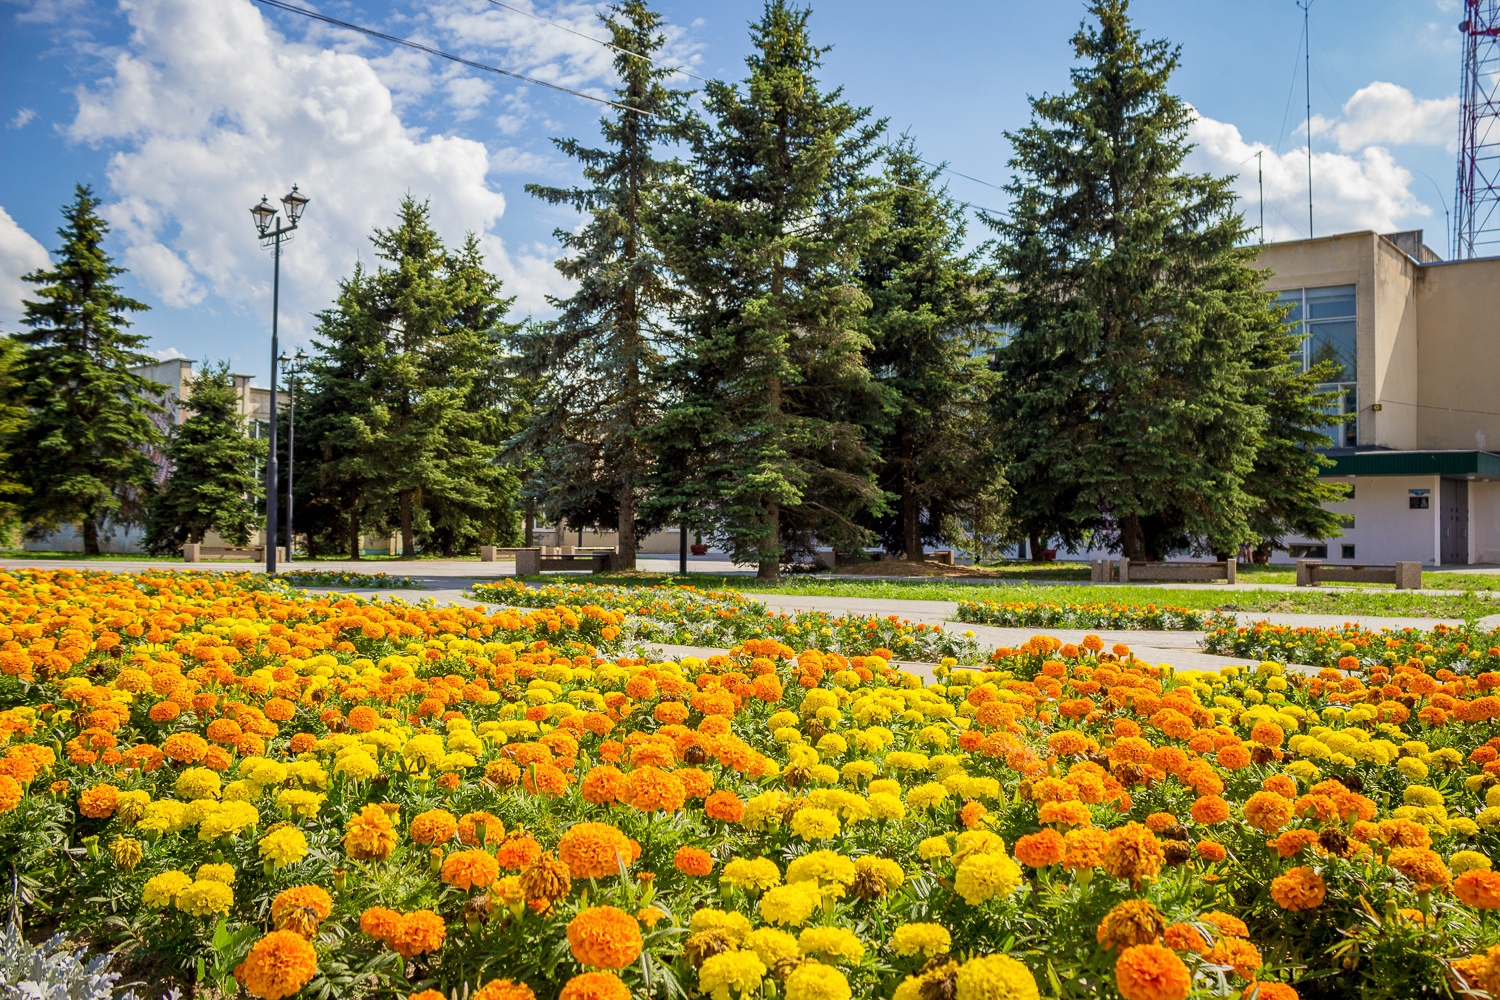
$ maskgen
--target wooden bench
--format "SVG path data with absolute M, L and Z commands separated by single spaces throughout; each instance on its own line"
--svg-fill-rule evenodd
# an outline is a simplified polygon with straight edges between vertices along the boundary
M 1092 560 L 1090 570 L 1090 582 L 1101 583 L 1219 581 L 1234 585 L 1237 581 L 1237 560 L 1209 562 L 1153 562 L 1133 561 L 1125 557 L 1116 560 Z
M 1329 565 L 1319 560 L 1297 560 L 1296 583 L 1297 587 L 1316 586 L 1329 582 L 1390 583 L 1397 589 L 1422 589 L 1422 567 L 1420 562 L 1408 561 L 1385 565 Z

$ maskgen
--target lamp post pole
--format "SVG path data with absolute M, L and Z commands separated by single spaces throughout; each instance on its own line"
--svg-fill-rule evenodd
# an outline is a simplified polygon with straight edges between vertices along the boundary
M 279 360 L 288 378 L 289 425 L 288 430 L 288 457 L 286 475 L 286 535 L 287 543 L 286 560 L 289 564 L 294 558 L 293 502 L 294 447 L 295 439 L 295 403 L 296 377 L 302 373 L 307 356 L 300 348 L 294 357 L 280 355 Z
M 273 258 L 273 308 L 271 346 L 271 363 L 269 432 L 266 491 L 265 553 L 267 574 L 277 573 L 276 546 L 278 527 L 278 497 L 279 483 L 277 453 L 277 392 L 278 374 L 279 264 L 283 243 L 297 227 L 300 217 L 308 199 L 300 194 L 295 184 L 290 192 L 281 199 L 286 218 L 286 225 L 266 198 L 250 209 L 264 246 L 271 247 Z

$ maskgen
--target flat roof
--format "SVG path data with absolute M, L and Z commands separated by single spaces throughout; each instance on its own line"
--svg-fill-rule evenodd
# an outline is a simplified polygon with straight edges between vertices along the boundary
M 1500 478 L 1500 454 L 1474 450 L 1398 451 L 1379 450 L 1327 455 L 1335 464 L 1323 472 L 1323 476 L 1386 476 L 1409 475 L 1472 476 Z

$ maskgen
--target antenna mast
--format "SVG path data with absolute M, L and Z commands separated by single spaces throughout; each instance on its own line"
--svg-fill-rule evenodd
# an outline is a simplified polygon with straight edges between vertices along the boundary
M 1314 237 L 1313 224 L 1312 153 L 1311 149 L 1312 139 L 1311 105 L 1310 100 L 1310 47 L 1309 16 L 1310 8 L 1314 0 L 1296 0 L 1296 4 L 1304 13 L 1305 94 L 1306 106 L 1307 150 L 1308 213 L 1309 223 L 1309 239 Z
M 1500 253 L 1500 0 L 1464 0 L 1464 20 L 1459 27 L 1463 35 L 1463 58 L 1460 91 L 1460 133 L 1455 204 L 1456 224 L 1453 235 L 1452 256 L 1458 260 Z

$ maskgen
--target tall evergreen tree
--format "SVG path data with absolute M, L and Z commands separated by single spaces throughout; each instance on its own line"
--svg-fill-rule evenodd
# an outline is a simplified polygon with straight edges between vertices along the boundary
M 246 545 L 256 516 L 254 498 L 263 491 L 260 477 L 256 475 L 257 459 L 264 457 L 264 443 L 248 438 L 239 408 L 238 394 L 227 363 L 206 366 L 194 376 L 186 406 L 192 414 L 172 432 L 164 451 L 171 469 L 164 487 L 153 497 L 149 509 L 147 544 L 155 552 L 173 552 L 186 542 L 199 543 L 208 531 L 215 530 L 231 544 Z
M 1004 385 L 998 409 L 1015 457 L 1009 475 L 1023 514 L 1061 516 L 1050 532 L 1067 536 L 1106 518 L 1124 554 L 1135 559 L 1157 556 L 1188 539 L 1222 553 L 1253 536 L 1248 523 L 1255 499 L 1245 491 L 1266 418 L 1254 389 L 1254 351 L 1268 324 L 1275 322 L 1252 266 L 1255 248 L 1238 246 L 1246 232 L 1227 179 L 1184 172 L 1192 110 L 1167 90 L 1179 51 L 1163 41 L 1143 41 L 1129 23 L 1127 0 L 1092 0 L 1091 18 L 1072 39 L 1079 59 L 1068 93 L 1032 99 L 1033 122 L 1009 137 L 1015 149 L 1012 215 L 988 221 L 1000 232 L 998 264 L 1013 288 L 1002 310 L 1016 330 L 998 358 Z
M 602 17 L 616 52 L 614 65 L 620 80 L 614 99 L 622 109 L 600 121 L 604 147 L 588 148 L 575 139 L 554 139 L 558 148 L 581 164 L 587 187 L 568 188 L 528 185 L 526 190 L 550 203 L 570 205 L 589 216 L 581 231 L 558 229 L 555 235 L 569 255 L 557 261 L 558 270 L 579 285 L 568 299 L 549 299 L 561 315 L 525 338 L 521 363 L 536 387 L 534 419 L 521 444 L 541 458 L 538 479 L 554 513 L 572 524 L 613 524 L 618 532 L 621 568 L 634 569 L 639 536 L 660 524 L 662 510 L 646 517 L 638 499 L 655 461 L 642 433 L 660 414 L 663 360 L 660 348 L 664 312 L 676 299 L 651 228 L 665 188 L 682 170 L 675 160 L 660 157 L 658 146 L 677 135 L 685 94 L 664 84 L 673 71 L 652 62 L 662 48 L 661 18 L 641 0 L 623 0 Z
M 128 370 L 155 360 L 142 352 L 147 338 L 129 331 L 128 313 L 144 311 L 148 306 L 123 294 L 114 280 L 125 271 L 114 264 L 102 245 L 109 228 L 96 211 L 99 201 L 87 186 L 77 185 L 73 202 L 65 207 L 55 265 L 25 274 L 22 279 L 36 286 L 36 300 L 24 300 L 23 323 L 28 329 L 16 337 L 27 348 L 15 369 L 29 417 L 9 442 L 11 470 L 28 491 L 20 503 L 22 517 L 35 530 L 49 530 L 65 522 L 78 525 L 86 554 L 99 554 L 102 523 L 152 484 L 153 464 L 145 449 L 162 439 L 151 417 L 165 388 Z
M 887 150 L 879 198 L 886 221 L 861 256 L 860 281 L 872 304 L 864 322 L 871 343 L 866 353 L 867 368 L 888 394 L 880 426 L 880 487 L 895 497 L 894 511 L 873 521 L 888 552 L 903 552 L 908 560 L 922 562 L 925 542 L 940 541 L 947 517 L 972 522 L 1002 505 L 1004 488 L 997 442 L 987 415 L 997 379 L 990 366 L 995 336 L 985 324 L 989 282 L 976 254 L 962 254 L 965 226 L 962 210 L 936 183 L 939 170 L 924 166 L 910 137 L 905 135 Z
M 11 547 L 18 541 L 21 497 L 27 492 L 12 468 L 8 454 L 4 450 L 20 431 L 27 418 L 24 388 L 18 377 L 19 364 L 24 354 L 23 346 L 12 336 L 0 334 L 0 545 Z
M 687 511 L 738 560 L 757 563 L 760 578 L 776 579 L 783 556 L 818 539 L 850 545 L 868 537 L 855 518 L 883 507 L 884 497 L 875 482 L 876 456 L 862 433 L 880 396 L 863 363 L 860 318 L 869 301 L 857 282 L 858 257 L 879 215 L 868 174 L 882 124 L 815 79 L 823 52 L 807 36 L 808 11 L 770 0 L 751 30 L 750 76 L 741 86 L 712 81 L 705 87 L 704 119 L 692 129 L 692 181 L 666 218 L 668 261 L 691 298 L 680 315 L 683 340 L 674 370 L 674 399 L 652 436 L 661 451 L 655 505 Z

